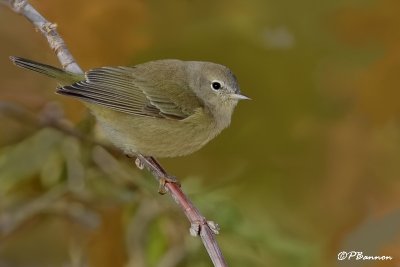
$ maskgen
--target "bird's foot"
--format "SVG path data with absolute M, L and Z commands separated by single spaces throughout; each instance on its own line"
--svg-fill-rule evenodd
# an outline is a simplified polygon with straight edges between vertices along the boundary
M 167 176 L 161 177 L 159 180 L 159 186 L 158 193 L 162 195 L 167 193 L 166 183 L 173 183 L 179 186 L 180 187 L 181 185 L 179 181 L 178 181 L 176 177 L 167 175 L 169 176 Z
M 145 169 L 144 168 L 144 163 L 138 158 L 136 158 L 135 161 L 136 166 L 141 170 Z
M 173 176 L 167 174 L 166 172 L 153 157 L 146 157 L 139 154 L 136 158 L 135 163 L 137 167 L 141 170 L 143 170 L 145 166 L 146 167 L 153 173 L 153 175 L 157 177 L 159 181 L 159 187 L 158 192 L 163 195 L 167 193 L 166 183 L 173 183 L 180 187 L 181 185 L 177 178 Z M 128 153 L 127 156 L 129 157 Z
M 189 230 L 191 235 L 194 236 L 199 236 L 201 231 L 201 228 L 206 224 L 215 235 L 219 234 L 219 232 L 220 228 L 218 224 L 213 221 L 205 221 L 203 222 L 196 222 L 192 223 L 190 228 Z

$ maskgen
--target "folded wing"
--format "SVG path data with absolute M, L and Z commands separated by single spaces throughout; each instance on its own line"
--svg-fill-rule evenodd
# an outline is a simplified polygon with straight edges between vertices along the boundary
M 86 79 L 67 86 L 60 87 L 57 91 L 60 94 L 72 96 L 88 102 L 104 106 L 111 109 L 121 112 L 135 115 L 174 119 L 183 119 L 193 114 L 202 104 L 192 90 L 187 86 L 185 82 L 178 82 L 167 79 L 172 77 L 157 76 L 157 73 L 147 71 L 147 68 L 133 67 L 104 67 L 91 70 L 86 73 Z

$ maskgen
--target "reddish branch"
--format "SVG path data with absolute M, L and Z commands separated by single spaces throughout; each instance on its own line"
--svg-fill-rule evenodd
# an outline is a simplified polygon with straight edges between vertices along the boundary
M 218 225 L 205 219 L 181 189 L 177 183 L 166 182 L 165 186 L 166 190 L 180 206 L 191 224 L 190 233 L 195 236 L 199 235 L 215 267 L 223 267 L 227 266 L 223 256 L 214 235 L 218 233 Z M 29 4 L 28 0 L 1 0 L 1 3 L 8 5 L 13 11 L 26 17 L 47 39 L 50 46 L 57 56 L 64 69 L 76 73 L 83 73 L 83 72 L 72 56 L 63 40 L 56 30 L 57 25 L 48 21 Z M 168 178 L 171 177 L 154 158 L 145 157 L 141 155 L 136 156 L 141 162 L 153 175 L 159 181 L 164 181 Z

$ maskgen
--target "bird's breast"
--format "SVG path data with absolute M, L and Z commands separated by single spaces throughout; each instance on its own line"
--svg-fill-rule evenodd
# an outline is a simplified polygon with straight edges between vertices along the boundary
M 93 112 L 108 138 L 118 147 L 128 154 L 140 153 L 147 156 L 162 157 L 172 157 L 181 156 L 193 153 L 202 147 L 222 131 L 226 126 L 218 123 L 212 115 L 201 107 L 194 114 L 182 120 L 166 119 L 132 115 L 108 110 L 105 113 L 100 110 L 93 110 Z

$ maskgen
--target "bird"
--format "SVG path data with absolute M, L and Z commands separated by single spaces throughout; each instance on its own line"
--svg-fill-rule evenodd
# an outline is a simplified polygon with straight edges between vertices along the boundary
M 11 56 L 11 60 L 16 66 L 44 74 L 57 80 L 59 84 L 56 90 L 58 94 L 76 98 L 82 101 L 96 118 L 108 139 L 128 156 L 134 156 L 138 154 L 148 157 L 154 157 L 159 158 L 185 156 L 198 150 L 219 134 L 224 129 L 230 125 L 232 115 L 238 101 L 251 99 L 242 93 L 236 78 L 230 69 L 225 66 L 211 62 L 195 61 L 185 61 L 174 59 L 155 60 L 130 67 L 121 66 L 92 68 L 83 74 L 72 73 L 55 67 L 19 57 Z

